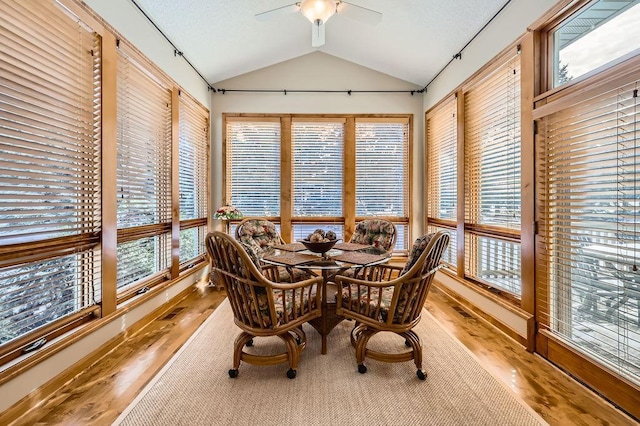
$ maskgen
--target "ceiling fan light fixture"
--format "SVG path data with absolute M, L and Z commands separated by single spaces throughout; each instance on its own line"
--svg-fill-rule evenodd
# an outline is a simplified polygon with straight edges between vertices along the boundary
M 336 2 L 333 0 L 303 0 L 300 4 L 300 12 L 313 23 L 318 25 L 323 24 L 332 16 L 336 13 Z

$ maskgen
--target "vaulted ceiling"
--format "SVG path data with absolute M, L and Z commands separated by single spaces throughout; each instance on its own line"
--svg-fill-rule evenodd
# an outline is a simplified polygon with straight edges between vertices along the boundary
M 317 49 L 311 45 L 312 24 L 300 13 L 281 14 L 266 21 L 255 19 L 256 14 L 295 3 L 290 0 L 129 0 L 136 3 L 206 79 L 211 84 L 313 52 L 317 50 L 392 76 L 420 86 L 425 86 L 505 4 L 507 0 L 350 0 L 349 3 L 382 13 L 381 22 L 373 25 L 349 18 L 347 14 L 336 14 L 325 23 L 326 43 Z

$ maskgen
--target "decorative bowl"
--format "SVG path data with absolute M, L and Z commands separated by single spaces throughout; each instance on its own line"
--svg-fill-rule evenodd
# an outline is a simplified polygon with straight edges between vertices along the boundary
M 325 253 L 331 249 L 336 243 L 339 240 L 337 239 L 324 242 L 313 242 L 303 239 L 298 241 L 303 244 L 307 249 L 315 253 Z

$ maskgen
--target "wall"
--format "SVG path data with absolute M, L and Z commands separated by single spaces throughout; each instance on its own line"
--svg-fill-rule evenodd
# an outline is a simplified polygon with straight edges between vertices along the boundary
M 213 208 L 222 204 L 222 166 L 223 162 L 222 143 L 222 113 L 352 113 L 356 114 L 379 113 L 409 113 L 414 115 L 411 188 L 412 210 L 410 214 L 412 221 L 410 225 L 414 237 L 422 233 L 423 155 L 424 141 L 422 99 L 421 94 L 397 93 L 369 94 L 355 93 L 350 96 L 345 93 L 289 93 L 285 95 L 281 93 L 232 93 L 212 95 L 212 204 Z M 214 84 L 215 89 L 241 89 L 371 90 L 417 90 L 421 88 L 412 84 L 321 52 L 315 52 L 300 57 Z

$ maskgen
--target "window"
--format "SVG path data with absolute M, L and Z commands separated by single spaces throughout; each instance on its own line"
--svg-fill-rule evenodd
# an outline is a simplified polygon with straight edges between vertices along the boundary
M 226 202 L 238 207 L 246 216 L 265 216 L 280 224 L 283 238 L 288 241 L 303 239 L 316 228 L 331 229 L 341 238 L 348 238 L 357 221 L 370 217 L 384 217 L 394 222 L 398 230 L 397 250 L 406 250 L 409 237 L 408 223 L 409 159 L 411 120 L 410 116 L 368 117 L 353 116 L 343 117 L 327 117 L 306 115 L 266 116 L 252 117 L 227 114 L 225 118 L 226 133 L 225 154 Z
M 457 161 L 457 97 L 453 97 L 426 115 L 426 146 L 427 187 L 426 195 L 427 217 L 427 228 L 430 233 L 441 231 L 447 232 L 450 237 L 450 243 L 446 251 L 443 255 L 443 261 L 448 263 L 453 270 L 457 270 L 456 247 L 457 201 Z
M 339 238 L 343 238 L 344 233 L 342 228 L 343 218 L 343 201 L 342 197 L 343 171 L 344 122 L 304 121 L 294 121 L 292 125 L 293 160 L 293 208 L 292 229 L 294 237 L 305 238 L 316 228 L 329 229 L 324 223 L 308 224 L 295 223 L 302 218 L 330 218 L 334 222 L 339 222 L 339 225 L 331 228 Z
M 171 91 L 149 70 L 140 64 L 129 54 L 121 43 L 118 58 L 118 93 L 117 180 L 118 270 L 117 287 L 121 291 L 137 285 L 138 281 L 146 279 L 153 275 L 166 272 L 170 265 L 171 239 L 170 235 L 171 205 Z
M 625 0 L 619 1 L 599 0 L 564 22 L 551 34 L 553 49 L 553 87 L 559 86 L 575 78 L 582 76 L 599 67 L 638 49 L 637 41 L 640 37 L 640 28 L 637 24 L 640 19 L 640 0 Z
M 620 76 L 620 84 L 590 89 L 588 84 L 580 94 L 567 97 L 560 102 L 548 104 L 548 113 L 540 120 L 542 172 L 537 183 L 542 215 L 545 219 L 541 234 L 547 248 L 538 265 L 538 298 L 541 308 L 540 325 L 597 361 L 602 365 L 636 384 L 640 384 L 640 213 L 640 105 L 638 94 L 640 87 L 640 73 L 635 71 L 630 75 Z
M 342 158 L 344 127 L 344 123 L 318 122 L 294 122 L 292 128 L 293 150 L 293 207 L 294 217 L 342 217 L 342 177 L 343 163 Z
M 226 123 L 225 158 L 226 178 L 226 203 L 235 206 L 246 216 L 280 217 L 280 120 L 260 121 L 233 120 Z
M 207 231 L 208 197 L 209 179 L 208 181 L 209 155 L 208 111 L 185 94 L 181 92 L 180 99 L 179 158 L 179 198 L 181 229 L 180 234 L 180 262 L 183 263 L 205 253 L 204 239 Z
M 520 252 L 520 202 L 521 198 L 520 177 L 520 61 L 517 55 L 506 61 L 497 69 L 471 87 L 464 95 L 465 116 L 464 120 L 465 150 L 465 275 L 495 288 L 507 291 L 519 298 L 521 294 Z
M 0 271 L 0 364 L 9 376 L 33 361 L 18 359 L 28 352 L 45 348 L 41 355 L 47 357 L 60 347 L 47 344 L 61 336 L 57 342 L 65 346 L 72 331 L 98 317 L 112 315 L 120 303 L 166 280 L 179 277 L 178 260 L 178 250 L 171 251 L 171 232 L 179 228 L 172 221 L 172 170 L 181 170 L 182 210 L 180 255 L 186 269 L 198 262 L 204 266 L 202 242 L 207 225 L 208 137 L 208 112 L 183 93 L 181 114 L 176 113 L 178 88 L 167 76 L 124 40 L 117 40 L 108 25 L 75 0 L 43 0 L 34 3 L 0 0 L 0 26 L 2 33 L 2 53 L 0 57 Z M 179 146 L 172 146 L 172 127 L 181 129 L 181 154 L 172 159 Z M 117 64 L 116 69 L 102 64 Z
M 409 148 L 408 139 L 409 125 L 408 120 L 400 119 L 397 123 L 390 120 L 364 119 L 358 118 L 356 122 L 356 212 L 357 220 L 374 217 L 384 217 L 394 222 L 398 231 L 395 250 L 407 250 L 408 227 L 405 223 L 408 218 L 408 158 Z
M 101 132 L 100 83 L 94 76 L 100 73 L 100 38 L 83 22 L 53 2 L 38 2 L 38 14 L 32 13 L 33 6 L 22 2 L 0 2 L 3 53 L 0 58 L 0 148 L 3 157 L 0 166 L 0 316 L 0 360 L 4 362 L 21 354 L 20 346 L 42 337 L 48 341 L 62 333 L 65 325 L 90 318 L 100 300 L 100 257 L 97 247 L 100 228 L 100 136 Z

